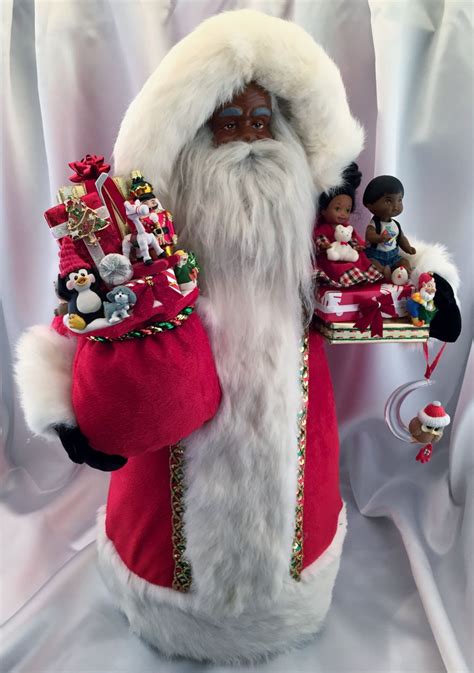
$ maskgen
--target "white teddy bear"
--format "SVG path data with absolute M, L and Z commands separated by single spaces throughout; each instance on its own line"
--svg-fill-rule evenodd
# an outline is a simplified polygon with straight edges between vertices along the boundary
M 327 256 L 330 261 L 356 262 L 359 258 L 359 254 L 355 249 L 351 247 L 350 242 L 352 237 L 353 227 L 350 225 L 345 226 L 340 224 L 335 227 L 335 240 L 327 250 Z

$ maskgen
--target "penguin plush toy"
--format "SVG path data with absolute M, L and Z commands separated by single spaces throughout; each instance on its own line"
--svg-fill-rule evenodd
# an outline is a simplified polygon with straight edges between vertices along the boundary
M 98 290 L 98 286 L 94 275 L 88 268 L 82 268 L 71 272 L 65 277 L 58 276 L 58 295 L 68 302 L 69 324 L 75 329 L 83 329 L 95 319 L 104 317 L 103 303 Z

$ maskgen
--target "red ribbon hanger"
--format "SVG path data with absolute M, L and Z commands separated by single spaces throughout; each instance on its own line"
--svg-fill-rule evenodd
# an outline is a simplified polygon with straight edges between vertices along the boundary
M 426 363 L 426 367 L 424 375 L 424 378 L 428 380 L 430 379 L 432 374 L 436 368 L 445 349 L 447 344 L 446 342 L 443 344 L 438 353 L 433 360 L 431 364 L 429 362 L 429 355 L 428 346 L 427 342 L 423 342 L 423 350 L 424 356 Z

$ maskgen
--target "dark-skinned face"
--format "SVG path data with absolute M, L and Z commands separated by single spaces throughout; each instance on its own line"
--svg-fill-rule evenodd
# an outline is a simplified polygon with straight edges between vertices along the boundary
M 370 204 L 366 204 L 366 206 L 370 212 L 378 217 L 383 221 L 390 221 L 394 217 L 398 216 L 403 210 L 403 197 L 401 193 L 390 193 L 392 194 L 387 194 Z
M 352 199 L 350 196 L 341 194 L 333 198 L 325 209 L 321 211 L 321 213 L 325 220 L 327 222 L 334 225 L 345 224 L 350 216 L 352 205 Z
M 216 146 L 235 141 L 252 142 L 257 140 L 273 138 L 270 127 L 272 107 L 270 94 L 257 84 L 251 81 L 242 92 L 234 96 L 231 101 L 215 111 L 209 122 Z

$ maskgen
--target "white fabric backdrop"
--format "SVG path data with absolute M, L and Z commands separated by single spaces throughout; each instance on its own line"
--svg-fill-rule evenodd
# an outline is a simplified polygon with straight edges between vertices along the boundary
M 403 179 L 406 192 L 402 224 L 409 237 L 446 243 L 462 273 L 463 334 L 457 343 L 448 347 L 435 376 L 438 383 L 433 390 L 407 402 L 406 417 L 434 397 L 440 397 L 454 420 L 429 465 L 414 463 L 414 449 L 393 439 L 383 422 L 383 403 L 394 387 L 424 374 L 420 349 L 401 345 L 343 346 L 328 348 L 336 393 L 341 435 L 341 481 L 349 512 L 349 530 L 333 604 L 326 629 L 308 647 L 256 668 L 263 671 L 422 672 L 472 670 L 473 530 L 470 518 L 474 501 L 472 443 L 474 408 L 472 392 L 474 357 L 468 361 L 471 342 L 473 167 L 472 124 L 473 5 L 469 2 L 409 0 L 234 0 L 3 0 L 2 196 L 0 284 L 3 302 L 0 317 L 2 388 L 0 400 L 1 435 L 0 478 L 1 572 L 2 670 L 20 672 L 164 671 L 203 670 L 192 663 L 168 662 L 129 633 L 124 619 L 115 609 L 94 567 L 94 512 L 105 499 L 108 477 L 91 469 L 73 467 L 61 447 L 30 436 L 17 405 L 11 371 L 12 350 L 20 332 L 30 324 L 49 322 L 55 302 L 52 284 L 56 271 L 56 247 L 41 213 L 55 202 L 56 187 L 67 183 L 67 163 L 89 152 L 110 156 L 118 126 L 128 104 L 169 48 L 207 16 L 228 9 L 251 7 L 297 21 L 323 45 L 341 69 L 353 112 L 367 129 L 367 143 L 359 162 L 366 182 L 375 174 L 391 173 Z M 353 221 L 362 233 L 369 214 L 360 205 Z

